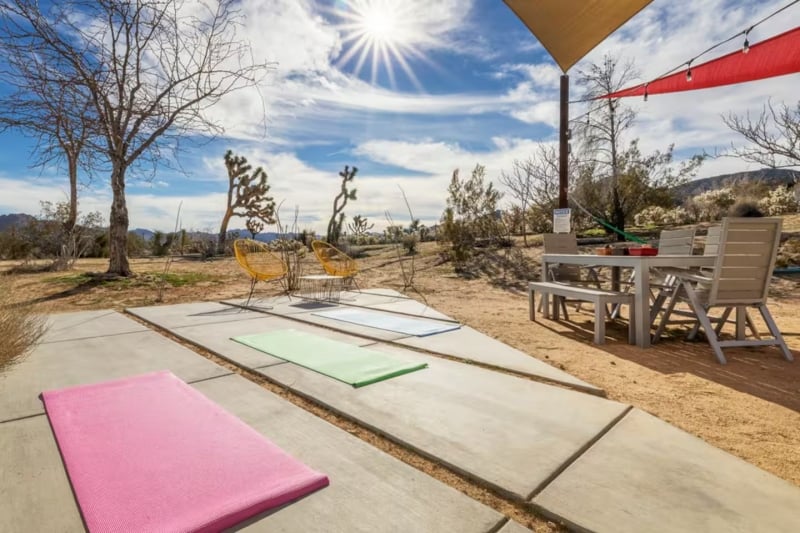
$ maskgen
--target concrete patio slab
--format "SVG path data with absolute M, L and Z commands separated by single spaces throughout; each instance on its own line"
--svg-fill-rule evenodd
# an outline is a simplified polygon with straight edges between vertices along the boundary
M 46 415 L 0 424 L 0 511 L 0 532 L 81 532 L 85 531 L 59 451 Z
M 386 345 L 372 345 L 370 349 L 385 351 L 402 360 L 429 363 L 429 368 L 358 389 L 295 365 L 277 365 L 257 370 L 261 374 L 389 436 L 422 453 L 520 498 L 526 498 L 626 410 L 627 406 L 594 396 L 535 382 L 457 362 L 449 361 Z
M 340 301 L 342 304 L 358 306 L 372 306 L 372 305 L 406 301 L 410 300 L 408 297 L 392 289 L 379 289 L 365 289 L 362 291 L 343 291 L 340 295 Z
M 249 307 L 258 312 L 283 316 L 307 313 L 338 308 L 336 303 L 319 302 L 298 298 L 289 299 L 284 296 L 271 298 L 255 299 L 251 300 Z M 235 299 L 225 300 L 221 303 L 231 306 L 244 306 L 246 302 L 246 299 Z
M 265 390 L 239 376 L 232 375 L 196 383 L 196 388 L 250 425 L 293 456 L 330 477 L 330 486 L 273 512 L 263 514 L 235 528 L 242 531 L 365 532 L 426 531 L 452 531 L 482 533 L 492 530 L 503 520 L 500 514 Z M 0 494 L 0 531 L 36 531 L 83 532 L 84 528 L 55 442 L 46 416 L 37 416 L 0 425 Z
M 407 337 L 406 334 L 361 325 L 325 317 L 319 316 L 313 313 L 296 313 L 287 316 L 299 321 L 345 333 L 353 334 L 369 338 L 375 341 L 393 341 Z M 326 309 L 319 309 L 315 311 L 329 310 L 337 308 L 346 308 L 346 306 L 339 306 Z M 387 315 L 392 316 L 392 314 L 387 312 Z M 272 314 L 276 311 L 270 311 Z
M 400 301 L 368 305 L 368 307 L 375 309 L 383 310 L 410 315 L 418 317 L 442 320 L 453 322 L 458 322 L 450 317 L 421 302 L 414 300 L 406 299 Z
M 210 325 L 187 326 L 176 328 L 165 328 L 175 335 L 183 339 L 201 346 L 216 354 L 233 362 L 251 369 L 276 364 L 286 363 L 285 361 L 230 339 L 236 336 L 270 332 L 271 331 L 292 329 L 358 346 L 363 346 L 374 343 L 374 341 L 341 333 L 275 316 L 260 315 L 264 318 L 235 322 L 227 322 Z
M 0 375 L 0 422 L 40 414 L 44 411 L 39 395 L 42 391 L 81 384 L 91 383 L 159 370 L 168 369 L 184 380 L 188 382 L 229 374 L 229 370 L 213 363 L 190 350 L 151 331 L 123 335 L 87 338 L 79 340 L 48 343 L 37 346 L 30 355 Z
M 159 324 L 163 327 L 168 328 L 239 321 L 258 318 L 263 318 L 264 314 L 214 302 L 197 302 L 193 303 L 158 306 L 151 306 L 125 309 L 127 312 L 146 321 Z
M 513 521 L 509 521 L 506 525 L 501 528 L 498 533 L 529 533 L 533 531 L 523 526 L 518 523 Z
M 42 338 L 41 342 L 46 343 L 94 337 L 124 334 L 136 332 L 147 331 L 147 328 L 135 321 L 123 315 L 112 310 L 101 310 L 47 315 L 48 328 Z
M 770 474 L 640 410 L 632 410 L 611 430 L 540 493 L 533 501 L 583 530 L 602 532 L 637 532 L 648 531 L 671 532 L 702 531 L 707 532 L 800 532 L 800 489 Z
M 470 327 L 462 326 L 460 329 L 425 337 L 409 337 L 393 341 L 400 344 L 436 353 L 516 371 L 522 374 L 543 378 L 584 390 L 596 394 L 603 394 L 603 390 L 549 365 L 519 350 L 513 348 Z
M 243 531 L 393 532 L 406 531 L 442 531 L 487 532 L 499 523 L 503 516 L 498 513 L 303 410 L 268 392 L 239 376 L 230 376 L 198 383 L 196 388 L 263 434 L 293 456 L 330 477 L 330 486 L 255 522 Z

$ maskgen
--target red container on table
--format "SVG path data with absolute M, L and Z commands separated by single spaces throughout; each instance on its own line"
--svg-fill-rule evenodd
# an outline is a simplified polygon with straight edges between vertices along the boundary
M 656 256 L 658 252 L 658 248 L 636 248 L 632 247 L 628 249 L 629 255 L 636 256 Z

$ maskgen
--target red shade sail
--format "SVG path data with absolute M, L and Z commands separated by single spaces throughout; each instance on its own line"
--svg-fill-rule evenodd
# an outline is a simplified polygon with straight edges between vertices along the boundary
M 800 72 L 800 27 L 750 46 L 748 53 L 740 50 L 653 81 L 605 95 L 597 98 L 613 98 L 649 95 L 702 89 L 751 81 Z

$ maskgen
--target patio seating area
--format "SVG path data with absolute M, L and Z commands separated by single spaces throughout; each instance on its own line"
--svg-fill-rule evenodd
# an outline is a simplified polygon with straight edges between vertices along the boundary
M 52 315 L 50 332 L 33 354 L 3 376 L 4 395 L 0 396 L 0 445 L 8 452 L 0 460 L 6 497 L 0 500 L 0 531 L 83 530 L 81 512 L 55 442 L 39 394 L 52 389 L 97 383 L 165 369 L 312 470 L 326 475 L 331 484 L 303 498 L 249 519 L 239 527 L 254 531 L 395 531 L 399 530 L 505 532 L 526 530 L 500 513 L 292 403 L 240 374 L 259 376 L 274 387 L 294 393 L 456 473 L 511 501 L 532 506 L 542 515 L 582 531 L 716 531 L 745 530 L 796 531 L 800 489 L 631 406 L 605 399 L 600 389 L 472 329 L 419 302 L 383 288 L 344 293 L 339 302 L 317 302 L 284 297 L 184 304 L 127 309 L 127 314 L 99 311 Z M 418 369 L 359 387 L 282 358 L 288 329 L 325 347 L 344 346 L 415 365 Z M 268 335 L 256 349 L 233 339 L 272 332 L 281 337 L 281 348 L 270 348 Z M 356 310 L 359 323 L 337 319 L 330 311 Z M 408 328 L 410 319 L 436 329 L 396 332 L 396 323 Z M 227 363 L 224 367 L 203 356 L 208 351 Z
M 620 253 L 606 254 L 551 253 L 546 250 L 542 262 L 542 281 L 529 284 L 531 319 L 535 319 L 532 293 L 539 290 L 545 318 L 551 315 L 549 296 L 554 295 L 552 317 L 559 320 L 559 309 L 563 310 L 566 317 L 565 295 L 605 305 L 618 300 L 610 318 L 619 318 L 621 294 L 630 294 L 634 297 L 627 317 L 629 330 L 635 331 L 634 340 L 639 347 L 646 348 L 661 338 L 673 314 L 689 318 L 681 322 L 693 325 L 688 337 L 693 340 L 701 329 L 708 339 L 717 361 L 723 365 L 726 361 L 721 348 L 735 346 L 777 346 L 786 360 L 792 361 L 793 357 L 767 307 L 769 285 L 776 259 L 781 228 L 781 218 L 725 218 L 721 226 L 710 229 L 703 255 L 693 255 L 695 229 L 662 232 L 658 248 L 617 248 Z M 589 291 L 571 281 L 575 276 L 561 279 L 554 273 L 579 266 L 592 266 L 593 273 L 600 267 L 611 267 L 610 289 L 599 288 Z M 762 339 L 747 309 L 758 310 L 772 338 Z M 604 323 L 607 312 L 595 312 L 595 344 L 604 343 Z M 735 310 L 735 340 L 720 340 L 719 336 L 730 318 Z M 627 282 L 620 293 L 620 271 L 624 268 L 631 269 Z M 709 315 L 711 308 L 721 308 L 721 315 Z M 688 310 L 675 308 L 681 302 L 688 304 Z M 599 285 L 596 273 L 592 281 Z M 753 338 L 746 338 L 748 328 Z

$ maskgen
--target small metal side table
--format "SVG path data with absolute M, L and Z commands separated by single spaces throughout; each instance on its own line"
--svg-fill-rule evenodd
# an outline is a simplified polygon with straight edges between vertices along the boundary
M 343 286 L 344 276 L 318 275 L 300 276 L 299 290 L 294 294 L 300 298 L 316 301 L 333 302 L 338 302 Z

